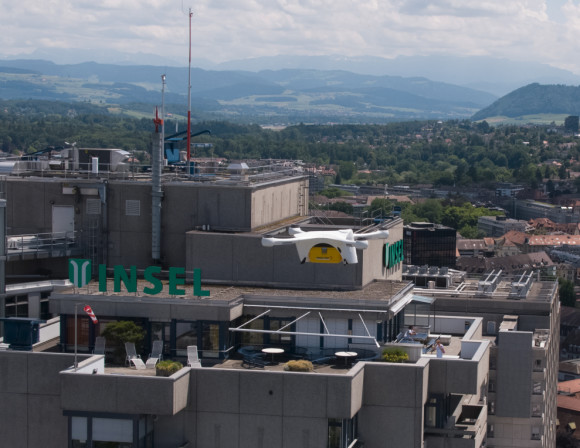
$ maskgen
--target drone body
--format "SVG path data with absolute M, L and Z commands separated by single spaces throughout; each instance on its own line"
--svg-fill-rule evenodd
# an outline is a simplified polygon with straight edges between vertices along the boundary
M 272 247 L 278 245 L 296 245 L 300 262 L 321 263 L 335 263 L 354 264 L 358 263 L 356 249 L 367 249 L 369 239 L 386 239 L 389 234 L 386 230 L 377 231 L 365 234 L 356 234 L 350 229 L 344 229 L 333 231 L 317 231 L 305 232 L 297 227 L 292 227 L 288 230 L 292 238 L 270 238 L 266 237 L 262 238 L 262 245 L 265 247 Z

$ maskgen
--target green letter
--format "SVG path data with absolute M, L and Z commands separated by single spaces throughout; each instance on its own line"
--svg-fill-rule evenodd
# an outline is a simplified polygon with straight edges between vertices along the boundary
M 162 281 L 153 275 L 161 272 L 161 267 L 157 266 L 151 266 L 146 268 L 144 272 L 144 279 L 152 284 L 152 287 L 145 287 L 143 290 L 144 293 L 154 295 L 159 293 L 162 291 L 163 287 Z
M 185 274 L 185 269 L 183 268 L 169 267 L 169 291 L 170 295 L 185 295 L 185 290 L 177 288 L 177 285 L 181 285 L 185 284 L 185 277 L 177 277 L 177 275 L 181 275 Z
M 199 269 L 195 269 L 194 268 L 193 273 L 194 297 L 195 296 L 209 296 L 211 291 L 207 290 L 202 290 L 201 287 L 201 270 Z
M 123 282 L 128 292 L 137 292 L 137 281 L 136 266 L 130 266 L 130 277 L 128 277 L 127 273 L 124 268 L 124 267 L 120 265 L 116 265 L 114 268 L 114 292 L 121 292 L 121 282 Z
M 387 268 L 388 268 L 388 253 L 389 243 L 385 243 L 383 247 L 383 266 Z
M 106 292 L 107 290 L 106 266 L 107 265 L 101 264 L 100 264 L 98 269 L 99 285 L 99 292 Z

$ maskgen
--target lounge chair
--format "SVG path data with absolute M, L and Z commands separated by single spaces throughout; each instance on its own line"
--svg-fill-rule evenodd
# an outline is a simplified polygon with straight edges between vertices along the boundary
M 136 358 L 140 360 L 140 356 L 138 355 L 136 351 L 135 344 L 131 342 L 126 342 L 125 344 L 126 356 L 126 364 L 129 365 L 131 364 L 131 360 Z
M 153 341 L 152 351 L 149 356 L 146 362 L 146 368 L 155 368 L 155 365 L 162 359 L 163 345 L 163 341 L 159 340 Z
M 101 336 L 97 337 L 96 336 L 93 352 L 93 354 L 100 355 L 105 355 L 106 338 Z
M 201 367 L 201 363 L 199 359 L 198 353 L 197 346 L 187 346 L 187 357 L 188 355 L 187 365 L 191 367 Z
M 131 358 L 130 361 L 135 367 L 138 370 L 146 369 L 147 367 L 145 363 L 139 358 Z

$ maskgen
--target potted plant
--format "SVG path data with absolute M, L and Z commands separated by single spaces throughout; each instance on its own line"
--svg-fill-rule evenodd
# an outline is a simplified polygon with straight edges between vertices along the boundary
M 284 366 L 284 370 L 287 371 L 306 372 L 310 372 L 314 370 L 312 362 L 305 360 L 292 360 L 287 362 Z
M 388 347 L 383 350 L 381 358 L 383 362 L 402 363 L 408 360 L 410 355 L 402 349 L 398 347 Z
M 168 360 L 164 360 L 156 364 L 156 376 L 168 377 L 172 375 L 178 371 L 183 368 L 183 365 L 179 362 Z

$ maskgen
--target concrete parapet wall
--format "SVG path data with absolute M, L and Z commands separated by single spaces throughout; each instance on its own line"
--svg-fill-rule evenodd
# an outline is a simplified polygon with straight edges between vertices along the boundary
M 124 375 L 104 374 L 86 374 L 67 371 L 60 373 L 62 409 L 72 411 L 83 411 L 131 414 L 173 415 L 185 408 L 187 404 L 190 368 L 184 368 L 169 378 L 157 377 Z

